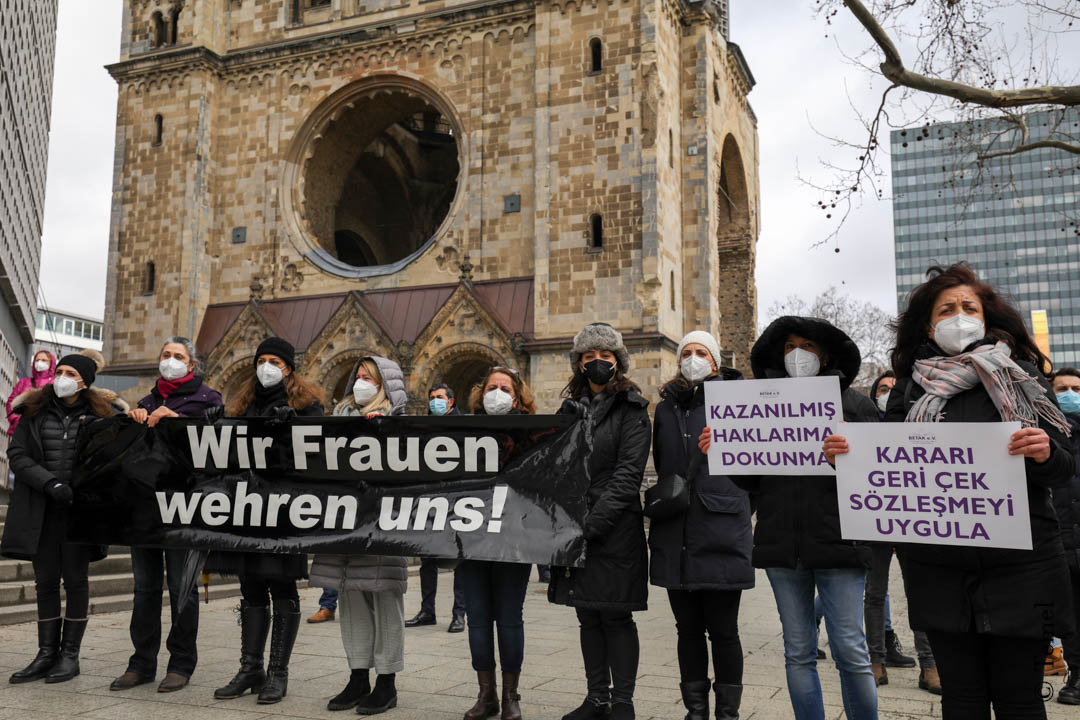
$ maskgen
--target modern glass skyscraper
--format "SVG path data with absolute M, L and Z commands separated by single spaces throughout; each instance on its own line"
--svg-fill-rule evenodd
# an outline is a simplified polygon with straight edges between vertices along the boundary
M 1045 311 L 1048 328 L 1050 356 L 1056 366 L 1080 365 L 1080 173 L 1080 157 L 1059 149 L 1045 148 L 984 161 L 980 169 L 976 153 L 1006 149 L 1011 134 L 1004 125 L 988 123 L 980 127 L 960 122 L 894 131 L 891 137 L 893 208 L 898 304 L 903 309 L 908 293 L 923 281 L 927 267 L 966 260 L 979 272 L 981 277 L 1008 295 L 1021 310 L 1030 329 L 1042 329 L 1040 311 Z M 1031 142 L 1045 138 L 1054 130 L 1071 135 L 1080 143 L 1080 108 L 1064 112 L 1037 113 L 1026 116 Z

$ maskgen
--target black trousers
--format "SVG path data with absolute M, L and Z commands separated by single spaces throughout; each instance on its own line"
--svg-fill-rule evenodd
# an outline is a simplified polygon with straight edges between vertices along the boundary
M 1042 697 L 1043 669 L 1048 644 L 1046 640 L 989 636 L 973 633 L 950 633 L 927 631 L 943 687 L 942 714 L 944 720 L 990 720 L 992 707 L 996 720 L 1044 720 L 1046 716 Z
M 135 651 L 129 661 L 128 670 L 145 677 L 155 677 L 162 633 L 162 585 L 166 579 L 169 592 L 171 626 L 165 641 L 170 655 L 167 672 L 179 674 L 190 678 L 197 664 L 197 640 L 199 613 L 198 592 L 194 587 L 182 612 L 176 611 L 182 590 L 183 572 L 187 550 L 131 547 L 134 581 L 134 599 L 129 631 Z
M 713 663 L 716 682 L 720 684 L 742 685 L 743 655 L 738 629 L 738 616 L 742 591 L 703 590 L 699 591 L 668 590 L 668 597 L 677 625 L 677 651 L 682 682 L 708 680 L 709 658 L 706 635 L 712 647 Z
M 1070 565 L 1069 571 L 1072 596 L 1072 606 L 1074 615 L 1075 631 L 1070 637 L 1062 638 L 1063 656 L 1070 670 L 1080 670 L 1080 572 Z
M 440 560 L 433 558 L 423 558 L 420 565 L 421 611 L 432 615 L 436 615 L 435 601 L 437 590 L 439 569 L 438 564 Z M 454 599 L 452 611 L 454 617 L 465 615 L 464 587 L 459 573 L 456 568 L 453 572 L 453 581 Z
M 299 598 L 295 580 L 290 578 L 272 578 L 245 576 L 239 576 L 242 597 L 250 606 L 265 607 L 271 605 L 271 600 L 291 600 L 299 604 Z
M 637 629 L 630 611 L 607 611 L 576 608 L 580 628 L 580 640 L 588 690 L 588 699 L 597 704 L 618 703 L 632 703 L 636 680 L 640 651 Z
M 67 508 L 56 505 L 50 498 L 47 504 L 38 546 L 38 552 L 33 558 L 38 618 L 42 620 L 57 618 L 61 613 L 60 584 L 62 578 L 67 600 L 65 617 L 80 620 L 87 618 L 89 602 L 88 573 L 91 551 L 90 547 L 66 542 L 67 530 Z

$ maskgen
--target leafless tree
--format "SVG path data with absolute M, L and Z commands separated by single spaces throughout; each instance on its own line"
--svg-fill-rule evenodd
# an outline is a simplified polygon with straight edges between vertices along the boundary
M 831 286 L 810 302 L 800 297 L 792 295 L 781 301 L 773 302 L 768 311 L 768 322 L 785 315 L 816 317 L 826 320 L 845 332 L 859 348 L 862 355 L 862 368 L 852 385 L 863 389 L 868 388 L 876 377 L 889 368 L 889 353 L 895 337 L 888 327 L 893 318 L 891 314 L 870 302 L 859 301 L 847 295 L 842 295 L 835 286 Z
M 866 133 L 857 140 L 832 137 L 839 159 L 826 163 L 827 180 L 809 182 L 824 193 L 818 207 L 840 226 L 865 193 L 885 198 L 887 176 L 880 153 L 887 149 L 890 129 L 918 127 L 903 143 L 932 140 L 931 125 L 945 120 L 955 123 L 942 138 L 964 162 L 947 169 L 961 202 L 970 203 L 974 193 L 989 186 L 1003 190 L 1012 186 L 1011 158 L 1033 150 L 1049 147 L 1078 157 L 1072 172 L 1080 170 L 1080 67 L 1061 67 L 1059 48 L 1080 42 L 1080 0 L 815 0 L 815 8 L 830 27 L 841 12 L 851 16 L 865 32 L 871 44 L 859 53 L 846 56 L 851 63 L 888 82 L 871 113 L 855 107 Z M 1076 216 L 1063 218 L 1063 225 L 1071 223 L 1072 231 L 1080 234 Z M 1042 111 L 1039 127 L 1031 128 L 1030 114 Z

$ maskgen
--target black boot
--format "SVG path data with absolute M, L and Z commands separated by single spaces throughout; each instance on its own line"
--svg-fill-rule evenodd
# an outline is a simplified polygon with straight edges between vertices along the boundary
M 371 691 L 368 669 L 353 669 L 349 681 L 345 689 L 329 701 L 327 708 L 331 711 L 338 711 L 352 709 L 369 695 Z
M 56 662 L 59 655 L 62 621 L 60 617 L 49 620 L 38 620 L 38 629 L 39 651 L 34 660 L 25 668 L 12 674 L 9 679 L 9 683 L 16 684 L 30 682 L 43 678 Z
M 713 687 L 716 697 L 715 720 L 738 720 L 743 690 L 743 685 L 724 684 L 714 683 Z
M 370 694 L 357 705 L 356 712 L 361 715 L 374 715 L 382 713 L 397 706 L 397 696 L 395 684 L 395 674 L 378 674 L 373 688 Z
M 684 720 L 708 720 L 709 710 L 709 702 L 710 680 L 705 680 L 680 683 L 680 688 L 684 705 L 688 712 Z
M 269 660 L 266 677 L 266 681 L 258 695 L 258 704 L 274 704 L 279 702 L 287 695 L 288 675 L 288 666 L 300 623 L 300 611 L 298 602 L 291 600 L 275 600 L 273 604 L 273 625 Z
M 917 664 L 915 658 L 904 655 L 902 647 L 896 633 L 889 630 L 886 634 L 886 657 L 885 664 L 887 667 L 902 668 L 913 668 Z
M 57 683 L 69 681 L 80 674 L 79 659 L 81 645 L 87 624 L 86 619 L 76 620 L 65 618 L 63 622 L 60 649 L 57 660 L 45 676 L 45 683 Z
M 1067 678 L 1064 685 L 1058 695 L 1057 700 L 1058 703 L 1070 705 L 1080 705 L 1080 669 L 1076 669 L 1070 668 Z
M 562 720 L 602 720 L 608 717 L 612 707 L 610 703 L 598 703 L 586 698 L 582 705 L 562 717 Z
M 242 652 L 240 670 L 227 685 L 216 690 L 213 696 L 217 699 L 231 699 L 239 697 L 249 690 L 256 694 L 263 688 L 266 678 L 263 666 L 263 658 L 269 626 L 269 606 L 251 606 L 245 601 L 241 601 L 240 617 L 241 631 L 241 646 Z

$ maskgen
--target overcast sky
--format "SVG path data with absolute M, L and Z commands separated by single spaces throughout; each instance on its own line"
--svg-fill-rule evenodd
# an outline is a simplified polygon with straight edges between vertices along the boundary
M 812 14 L 808 0 L 732 0 L 731 38 L 741 46 L 758 83 L 749 97 L 759 121 L 761 157 L 761 233 L 758 246 L 757 273 L 760 318 L 764 318 L 771 303 L 794 293 L 809 299 L 834 284 L 851 295 L 895 311 L 895 288 L 890 205 L 871 199 L 849 219 L 834 242 L 815 248 L 834 228 L 815 207 L 818 194 L 798 181 L 797 174 L 824 179 L 820 158 L 835 156 L 835 150 L 812 129 L 858 138 L 858 126 L 847 98 L 868 109 L 875 97 L 870 78 L 844 63 L 832 35 L 842 38 L 846 49 L 857 50 L 866 45 L 860 30 L 842 14 L 830 30 Z M 41 288 L 47 305 L 92 316 L 103 317 L 110 210 L 117 86 L 102 66 L 117 60 L 119 51 L 121 0 L 61 0 L 60 7 L 43 245 Z

